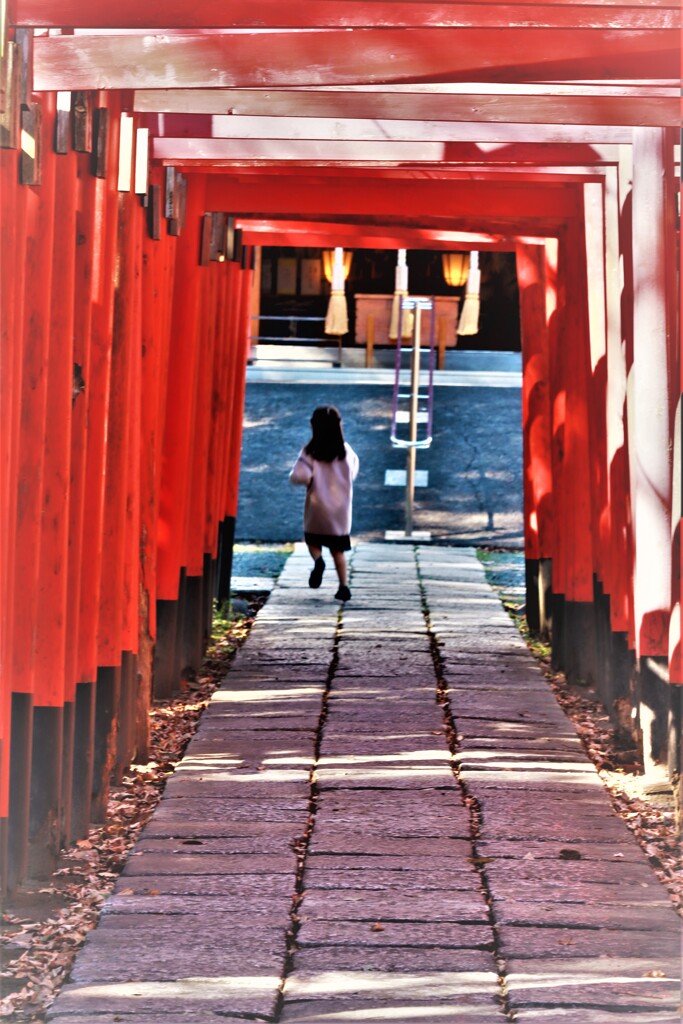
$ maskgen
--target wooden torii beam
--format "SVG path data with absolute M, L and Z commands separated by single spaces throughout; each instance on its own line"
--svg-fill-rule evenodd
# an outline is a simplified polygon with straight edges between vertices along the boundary
M 513 237 L 497 234 L 452 231 L 429 228 L 363 225 L 317 220 L 262 219 L 238 217 L 234 225 L 242 230 L 244 244 L 302 247 L 308 246 L 327 247 L 338 245 L 344 247 L 378 249 L 392 249 L 405 248 L 435 250 L 468 251 L 474 248 L 484 250 L 513 251 L 517 240 Z
M 479 27 L 498 29 L 535 27 L 637 29 L 644 26 L 661 27 L 675 23 L 677 8 L 666 0 L 607 3 L 585 0 L 572 4 L 550 4 L 543 0 L 526 0 L 504 4 L 481 2 L 428 2 L 422 0 L 349 0 L 343 3 L 325 0 L 316 3 L 296 2 L 283 5 L 281 0 L 253 0 L 248 5 L 239 0 L 204 0 L 201 4 L 189 5 L 183 0 L 168 0 L 163 4 L 133 0 L 120 0 L 115 4 L 85 0 L 63 0 L 57 5 L 51 0 L 17 0 L 15 20 L 18 25 L 55 28 L 176 28 L 181 29 L 206 28 L 344 28 Z
M 567 28 L 484 29 L 480 28 L 313 30 L 294 35 L 288 32 L 228 32 L 180 35 L 124 34 L 42 36 L 35 38 L 34 79 L 36 90 L 53 90 L 265 87 L 402 83 L 430 81 L 513 82 L 578 79 L 621 80 L 674 79 L 679 71 L 680 31 L 676 26 L 628 30 Z
M 525 126 L 533 138 L 543 125 L 556 125 L 555 138 L 561 137 L 563 127 L 573 125 L 602 126 L 600 132 L 605 138 L 625 135 L 630 125 L 677 125 L 680 120 L 680 92 L 675 86 L 653 86 L 645 88 L 605 86 L 572 90 L 550 86 L 546 94 L 539 94 L 530 87 L 513 91 L 507 86 L 485 91 L 482 82 L 481 89 L 468 84 L 467 91 L 455 92 L 453 85 L 430 89 L 385 87 L 381 92 L 368 89 L 253 89 L 196 89 L 142 90 L 135 94 L 135 110 L 142 112 L 209 114 L 239 120 L 273 117 L 289 117 L 294 128 L 303 119 L 355 119 L 378 123 L 393 133 L 412 129 L 414 139 L 424 133 L 429 139 L 457 130 L 461 139 L 464 122 L 472 132 L 470 125 L 491 124 Z

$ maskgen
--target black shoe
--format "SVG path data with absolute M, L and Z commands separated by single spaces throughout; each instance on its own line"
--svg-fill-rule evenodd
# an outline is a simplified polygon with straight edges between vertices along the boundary
M 340 585 L 335 595 L 335 599 L 345 602 L 351 599 L 351 593 L 349 588 L 345 585 Z
M 320 587 L 325 569 L 325 563 L 321 555 L 315 561 L 314 566 L 309 577 L 309 587 L 316 589 Z

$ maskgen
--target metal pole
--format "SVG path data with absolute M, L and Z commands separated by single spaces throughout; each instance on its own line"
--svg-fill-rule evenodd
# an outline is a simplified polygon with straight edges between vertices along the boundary
M 413 346 L 411 364 L 411 386 L 409 420 L 409 440 L 411 444 L 407 451 L 405 514 L 405 534 L 407 538 L 412 535 L 416 459 L 417 421 L 420 369 L 420 336 L 421 306 L 416 302 L 415 307 L 413 334 Z

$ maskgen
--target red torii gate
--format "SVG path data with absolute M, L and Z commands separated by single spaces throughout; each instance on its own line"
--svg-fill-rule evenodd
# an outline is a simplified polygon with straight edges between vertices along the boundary
M 680 546 L 680 389 L 676 189 L 680 11 L 667 3 L 509 4 L 365 0 L 361 3 L 210 0 L 107 5 L 79 0 L 17 0 L 8 10 L 0 79 L 0 145 L 2 313 L 0 359 L 0 580 L 0 812 L 5 885 L 49 870 L 60 844 L 81 835 L 104 811 L 108 780 L 145 748 L 146 704 L 178 684 L 180 666 L 199 657 L 210 617 L 220 535 L 229 547 L 236 509 L 253 245 L 332 243 L 440 248 L 507 248 L 516 251 L 523 336 L 526 554 L 531 625 L 551 633 L 555 663 L 575 677 L 593 677 L 607 704 L 623 700 L 635 710 L 647 764 L 667 763 L 673 781 L 680 780 L 681 665 Z

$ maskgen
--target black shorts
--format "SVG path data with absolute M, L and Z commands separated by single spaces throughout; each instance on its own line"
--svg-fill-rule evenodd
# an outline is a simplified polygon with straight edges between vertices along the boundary
M 306 543 L 312 546 L 321 548 L 326 547 L 332 552 L 344 552 L 351 550 L 351 543 L 349 535 L 335 536 L 337 535 L 327 535 L 305 532 L 304 536 Z

